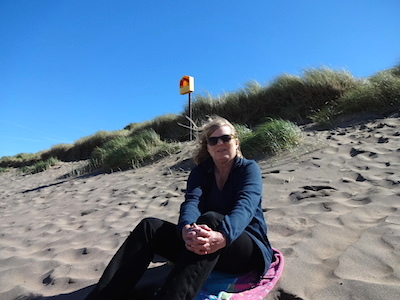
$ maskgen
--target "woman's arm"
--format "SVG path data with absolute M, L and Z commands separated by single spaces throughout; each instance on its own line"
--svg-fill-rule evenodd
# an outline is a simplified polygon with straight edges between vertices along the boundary
M 226 238 L 227 245 L 230 245 L 241 234 L 254 218 L 257 209 L 260 204 L 262 195 L 262 182 L 261 173 L 259 167 L 255 161 L 247 161 L 246 165 L 241 166 L 235 175 L 238 176 L 235 181 L 235 187 L 237 190 L 235 201 L 235 205 L 231 211 L 225 216 L 218 229 Z
M 182 229 L 187 225 L 196 222 L 201 214 L 199 208 L 200 197 L 203 193 L 201 185 L 201 175 L 200 171 L 197 167 L 192 170 L 189 176 L 187 183 L 187 186 L 185 196 L 185 201 L 181 204 L 178 225 L 178 234 L 181 236 Z

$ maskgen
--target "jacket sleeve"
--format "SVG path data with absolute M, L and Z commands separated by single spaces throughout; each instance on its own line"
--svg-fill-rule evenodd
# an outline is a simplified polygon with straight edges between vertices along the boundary
M 181 236 L 181 232 L 183 227 L 188 224 L 194 223 L 198 219 L 201 214 L 199 209 L 200 197 L 202 196 L 203 192 L 201 184 L 202 180 L 202 176 L 201 172 L 198 167 L 195 167 L 190 174 L 187 183 L 187 187 L 185 195 L 185 201 L 181 204 L 178 224 L 177 229 L 177 233 L 180 238 Z
M 255 161 L 247 161 L 248 163 L 241 166 L 236 174 L 235 183 L 237 190 L 235 204 L 232 210 L 225 216 L 218 229 L 225 237 L 228 246 L 242 234 L 246 228 L 252 221 L 255 216 L 257 209 L 261 202 L 262 194 L 262 181 L 260 169 Z

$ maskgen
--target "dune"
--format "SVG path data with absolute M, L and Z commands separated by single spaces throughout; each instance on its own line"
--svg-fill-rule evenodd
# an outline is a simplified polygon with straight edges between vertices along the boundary
M 285 259 L 285 269 L 276 287 L 265 299 L 398 299 L 400 292 L 400 120 L 398 111 L 390 116 L 350 120 L 331 130 L 317 130 L 310 126 L 303 127 L 306 143 L 294 152 L 268 159 L 258 160 L 263 176 L 263 206 L 269 229 L 269 237 L 273 246 L 283 252 Z M 193 147 L 189 144 L 181 152 L 139 169 L 113 173 L 70 177 L 63 176 L 82 163 L 62 163 L 38 174 L 22 175 L 14 171 L 0 174 L 0 300 L 28 299 L 83 299 L 100 277 L 108 262 L 129 233 L 142 218 L 152 216 L 176 222 L 190 168 L 189 160 Z

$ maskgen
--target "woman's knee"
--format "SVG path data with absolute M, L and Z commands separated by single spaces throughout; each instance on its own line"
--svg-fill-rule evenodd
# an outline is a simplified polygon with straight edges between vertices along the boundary
M 161 219 L 151 217 L 143 218 L 130 235 L 137 235 L 144 236 L 148 241 L 154 238 L 159 239 L 164 239 L 171 238 L 177 236 L 176 231 L 176 225 L 170 222 Z M 134 233 L 137 232 L 137 234 Z
M 203 214 L 198 218 L 197 223 L 200 224 L 205 224 L 209 226 L 210 228 L 215 229 L 216 229 L 225 216 L 217 212 L 211 211 L 210 211 Z
M 159 218 L 149 217 L 145 217 L 147 218 L 143 218 L 140 222 L 138 226 L 140 225 L 143 226 L 153 226 L 155 224 L 162 223 L 162 220 L 158 219 Z
M 163 225 L 163 221 L 159 219 L 151 217 L 147 217 L 142 219 L 135 229 L 136 231 L 138 230 L 144 232 L 154 231 L 156 230 Z

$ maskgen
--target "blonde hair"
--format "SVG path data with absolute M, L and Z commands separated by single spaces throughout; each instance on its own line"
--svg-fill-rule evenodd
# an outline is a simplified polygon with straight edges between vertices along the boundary
M 207 149 L 207 140 L 215 130 L 225 126 L 228 126 L 231 130 L 232 135 L 237 139 L 237 133 L 235 128 L 229 121 L 224 118 L 217 116 L 212 116 L 200 127 L 196 128 L 198 146 L 195 152 L 193 159 L 196 165 L 197 165 L 211 157 Z M 240 146 L 238 146 L 237 151 L 237 157 L 243 157 L 242 152 L 241 154 Z

